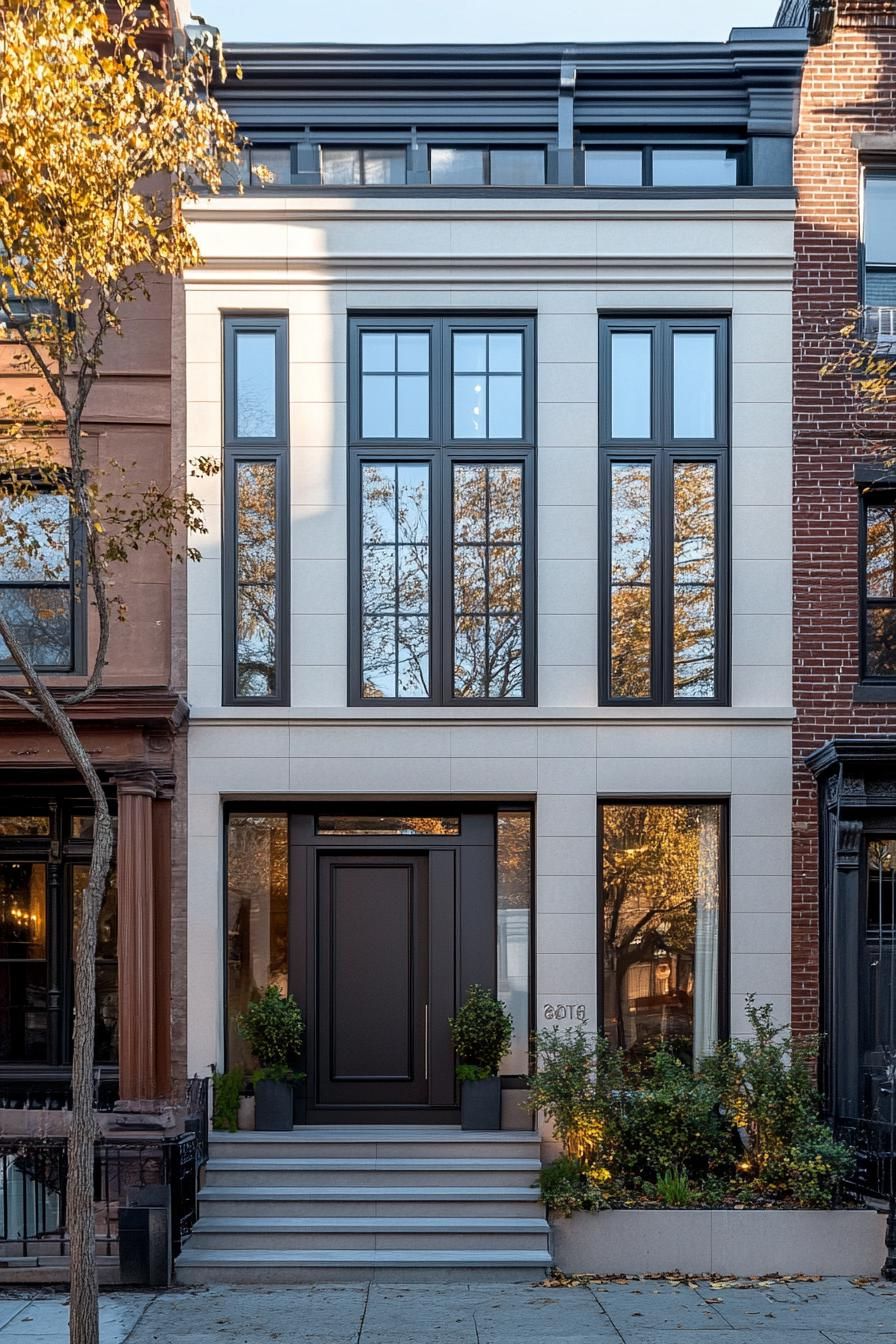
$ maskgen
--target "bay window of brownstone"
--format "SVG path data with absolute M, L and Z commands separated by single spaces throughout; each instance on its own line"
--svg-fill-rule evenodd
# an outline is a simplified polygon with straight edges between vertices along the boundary
M 602 803 L 599 809 L 599 998 L 604 1032 L 617 1047 L 637 1054 L 661 1040 L 682 1057 L 697 1063 L 714 1049 L 715 1041 L 726 1031 L 727 924 L 724 894 L 726 815 L 724 804 L 713 802 L 649 802 L 625 801 Z
M 601 703 L 724 704 L 728 696 L 728 325 L 723 318 L 623 318 L 601 321 L 599 421 L 600 445 Z
M 65 1079 L 70 1068 L 73 1003 L 73 951 L 77 937 L 82 899 L 91 860 L 93 815 L 87 802 L 44 791 L 32 797 L 18 790 L 0 811 L 0 1077 L 10 1082 L 18 1078 Z M 100 914 L 97 934 L 95 1046 L 96 1064 L 114 1075 L 118 1067 L 118 1029 L 117 889 L 113 866 Z
M 351 571 L 350 618 L 351 703 L 534 703 L 534 321 L 529 318 L 356 318 L 350 325 L 350 525 Z
M 289 447 L 287 377 L 287 318 L 268 315 L 224 318 L 224 484 L 223 573 L 224 603 L 224 704 L 289 704 Z

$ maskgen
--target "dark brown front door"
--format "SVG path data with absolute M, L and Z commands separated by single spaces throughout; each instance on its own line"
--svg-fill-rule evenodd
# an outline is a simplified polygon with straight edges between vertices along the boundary
M 425 854 L 369 854 L 357 855 L 318 854 L 317 931 L 316 1075 L 320 1106 L 425 1106 L 429 1101 L 427 1034 L 429 964 L 427 860 Z

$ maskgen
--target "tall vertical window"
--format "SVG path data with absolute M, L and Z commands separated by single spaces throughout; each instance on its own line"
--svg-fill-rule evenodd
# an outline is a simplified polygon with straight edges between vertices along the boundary
M 600 809 L 600 992 L 605 1033 L 619 1047 L 634 1052 L 662 1039 L 695 1062 L 711 1052 L 724 1024 L 720 987 L 724 984 L 723 806 L 716 803 L 624 803 L 604 803 Z
M 497 997 L 503 1001 L 511 1014 L 513 1025 L 510 1047 L 500 1066 L 500 1073 L 507 1075 L 527 1075 L 530 1071 L 529 1048 L 530 1028 L 531 882 L 532 814 L 527 811 L 502 810 L 497 813 L 496 853 L 497 867 Z
M 620 319 L 601 322 L 601 555 L 603 624 L 601 694 L 602 703 L 723 703 L 728 694 L 727 611 L 725 605 L 728 563 L 727 510 L 728 435 L 727 324 L 723 319 Z
M 442 703 L 509 701 L 531 704 L 534 694 L 532 632 L 534 625 L 533 519 L 534 515 L 534 325 L 531 318 L 351 320 L 351 460 L 352 613 L 350 624 L 353 703 L 419 701 Z
M 896 682 L 896 489 L 870 488 L 861 498 L 861 538 L 862 552 L 860 560 L 861 588 L 861 680 L 868 682 Z
M 285 317 L 225 317 L 224 330 L 225 405 L 224 496 L 224 702 L 230 704 L 261 702 L 272 704 L 288 704 L 288 517 L 288 473 L 287 330 Z
M 288 818 L 286 814 L 234 812 L 227 819 L 227 1067 L 252 1067 L 251 1054 L 237 1027 L 237 1018 L 272 982 L 286 993 L 288 969 Z
M 82 631 L 81 573 L 75 546 L 68 498 L 63 495 L 36 492 L 25 496 L 4 495 L 0 490 L 0 607 L 35 666 L 40 670 L 76 671 L 81 661 Z M 0 638 L 0 670 L 17 670 L 10 651 Z
M 863 219 L 864 303 L 870 311 L 869 316 L 873 325 L 876 319 L 875 310 L 896 308 L 896 173 L 869 172 L 865 178 Z M 892 334 L 892 322 L 887 322 L 886 329 Z

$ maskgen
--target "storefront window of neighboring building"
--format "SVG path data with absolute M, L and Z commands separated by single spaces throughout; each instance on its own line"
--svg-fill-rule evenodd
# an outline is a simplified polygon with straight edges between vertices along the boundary
M 695 1062 L 711 1052 L 723 1026 L 720 1011 L 724 939 L 723 870 L 724 806 L 717 803 L 624 803 L 604 803 L 600 808 L 600 989 L 604 1029 L 612 1042 L 629 1051 L 640 1051 L 659 1039 Z
M 870 487 L 861 497 L 861 595 L 862 599 L 861 658 L 861 678 L 868 682 L 896 682 L 896 487 L 888 489 Z
M 81 899 L 88 875 L 92 845 L 91 816 L 66 799 L 37 797 L 29 801 L 19 795 L 16 809 L 0 814 L 0 1075 L 26 1065 L 36 1069 L 70 1064 L 73 999 L 72 951 L 77 939 Z M 96 969 L 96 1016 L 95 1055 L 98 1064 L 116 1064 L 118 1051 L 117 894 L 113 868 L 99 918 Z
M 75 558 L 69 500 L 65 495 L 46 492 L 18 498 L 0 492 L 0 608 L 38 670 L 75 671 L 80 660 L 77 645 L 80 573 Z M 9 649 L 0 638 L 0 670 L 16 671 L 16 665 Z
M 429 148 L 431 184 L 450 186 L 459 185 L 536 186 L 545 184 L 545 148 L 525 147 L 487 148 L 477 147 L 433 147 Z
M 288 817 L 284 814 L 240 812 L 229 815 L 227 829 L 227 1067 L 254 1068 L 254 1061 L 236 1026 L 237 1016 L 273 982 L 286 992 L 288 965 Z
M 727 146 L 624 146 L 617 144 L 585 148 L 585 185 L 597 187 L 734 187 L 740 181 L 744 150 Z
M 350 485 L 352 580 L 350 624 L 352 703 L 416 700 L 443 703 L 533 700 L 534 542 L 534 320 L 490 317 L 486 319 L 353 319 L 351 324 Z
M 403 185 L 406 181 L 406 151 L 403 146 L 392 148 L 363 148 L 340 146 L 320 146 L 320 178 L 323 185 Z
M 289 507 L 288 503 L 289 451 L 287 385 L 287 318 L 272 316 L 233 316 L 224 319 L 225 402 L 224 407 L 224 704 L 289 703 L 288 636 Z
M 601 324 L 600 466 L 602 663 L 600 676 L 602 703 L 725 703 L 728 694 L 727 529 L 728 432 L 727 324 L 724 319 L 607 318 Z

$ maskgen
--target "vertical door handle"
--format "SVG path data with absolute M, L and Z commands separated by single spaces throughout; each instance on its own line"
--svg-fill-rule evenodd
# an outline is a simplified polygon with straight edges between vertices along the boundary
M 427 1001 L 424 1008 L 424 1078 L 427 1082 L 429 1078 L 429 1005 Z

